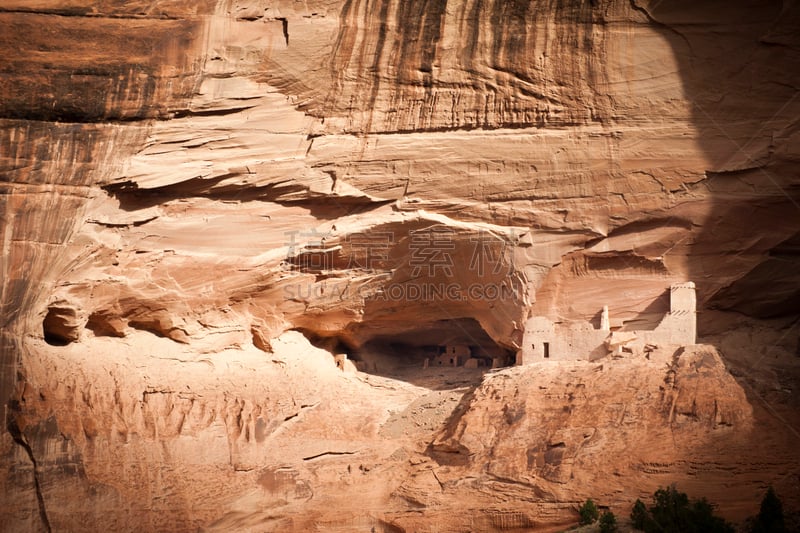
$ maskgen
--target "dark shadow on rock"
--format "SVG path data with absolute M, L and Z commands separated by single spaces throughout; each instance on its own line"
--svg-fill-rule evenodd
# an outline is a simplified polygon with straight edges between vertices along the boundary
M 734 2 L 681 0 L 640 2 L 632 0 L 632 4 L 647 12 L 652 23 L 672 45 L 680 70 L 685 96 L 692 106 L 692 121 L 701 150 L 709 162 L 705 180 L 693 186 L 693 192 L 707 196 L 711 205 L 705 220 L 688 253 L 688 276 L 698 287 L 698 309 L 711 308 L 731 310 L 757 318 L 799 315 L 797 275 L 800 270 L 800 173 L 796 172 L 800 161 L 800 5 L 776 0 L 758 3 L 740 0 Z M 704 332 L 703 312 L 698 315 L 699 334 Z

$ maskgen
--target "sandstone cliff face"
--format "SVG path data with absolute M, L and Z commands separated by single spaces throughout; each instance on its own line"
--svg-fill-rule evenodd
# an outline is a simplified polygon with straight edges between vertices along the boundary
M 660 484 L 677 481 L 718 499 L 730 516 L 745 517 L 766 484 L 772 483 L 797 505 L 797 465 L 789 440 L 796 423 L 797 278 L 800 49 L 797 7 L 779 2 L 549 2 L 381 0 L 84 3 L 46 0 L 6 3 L 0 10 L 0 204 L 3 251 L 0 308 L 0 382 L 7 423 L 0 441 L 8 530 L 72 529 L 89 521 L 99 529 L 287 529 L 372 527 L 417 530 L 497 529 L 568 523 L 573 504 L 590 495 L 619 508 Z M 446 341 L 473 342 L 507 356 L 518 350 L 525 318 L 531 313 L 559 321 L 593 322 L 604 304 L 622 329 L 651 328 L 668 308 L 665 288 L 684 279 L 698 284 L 700 333 L 721 347 L 738 385 L 712 348 L 664 353 L 658 359 L 503 370 L 476 387 L 480 374 L 415 374 L 423 347 Z M 312 345 L 361 357 L 368 371 L 397 376 L 337 374 L 329 354 Z M 448 287 L 432 297 L 408 292 L 412 287 Z M 750 450 L 766 433 L 769 450 Z

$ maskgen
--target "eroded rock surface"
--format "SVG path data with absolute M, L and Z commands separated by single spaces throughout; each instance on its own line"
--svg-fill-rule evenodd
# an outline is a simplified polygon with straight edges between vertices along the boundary
M 15 531 L 96 529 L 270 529 L 483 530 L 568 524 L 580 499 L 591 496 L 627 515 L 629 501 L 671 481 L 718 502 L 724 514 L 739 519 L 751 513 L 766 485 L 773 484 L 789 505 L 800 505 L 793 439 L 797 436 L 798 269 L 800 117 L 800 13 L 794 3 L 597 1 L 546 2 L 353 0 L 89 3 L 42 0 L 0 6 L 0 241 L 3 246 L 0 309 L 0 383 L 6 423 L 0 442 L 3 526 Z M 669 308 L 668 285 L 690 279 L 698 286 L 698 335 L 720 347 L 666 347 L 629 358 L 508 368 L 481 380 L 483 369 L 422 369 L 426 349 L 441 343 L 473 344 L 497 360 L 513 360 L 528 316 L 543 316 L 557 323 L 593 323 L 608 305 L 615 329 L 651 329 Z M 362 371 L 342 376 L 331 355 L 347 352 Z

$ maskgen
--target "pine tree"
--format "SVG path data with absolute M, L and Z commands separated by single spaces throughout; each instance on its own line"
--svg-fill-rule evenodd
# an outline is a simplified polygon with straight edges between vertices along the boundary
M 599 529 L 600 533 L 617 533 L 617 523 L 615 515 L 609 511 L 605 511 L 601 516 L 599 520 Z
M 772 487 L 769 487 L 760 505 L 760 511 L 756 518 L 752 528 L 752 533 L 784 533 L 786 531 L 783 514 L 782 503 L 774 491 Z
M 646 522 L 649 517 L 647 509 L 645 505 L 641 500 L 637 498 L 635 502 L 631 511 L 630 517 L 633 527 L 638 530 L 645 530 L 645 526 Z
M 599 516 L 599 512 L 595 504 L 591 499 L 587 499 L 585 503 L 579 508 L 580 520 L 580 525 L 587 525 L 592 523 L 596 521 Z

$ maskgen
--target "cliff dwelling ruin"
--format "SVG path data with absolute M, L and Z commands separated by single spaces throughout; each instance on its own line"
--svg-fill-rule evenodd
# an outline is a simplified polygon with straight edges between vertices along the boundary
M 517 354 L 517 364 L 524 364 L 545 359 L 558 360 L 598 359 L 612 353 L 645 353 L 650 346 L 682 346 L 696 344 L 696 303 L 695 284 L 690 282 L 672 284 L 668 290 L 670 306 L 669 310 L 654 329 L 628 329 L 622 324 L 616 323 L 607 305 L 602 307 L 598 328 L 589 323 L 555 322 L 546 317 L 534 316 L 527 320 L 521 349 Z
M 558 322 L 542 316 L 533 316 L 526 320 L 521 349 L 516 351 L 499 346 L 484 330 L 476 319 L 451 319 L 434 322 L 425 328 L 391 334 L 385 333 L 375 335 L 358 348 L 337 337 L 322 338 L 310 332 L 305 333 L 317 345 L 335 354 L 337 367 L 344 369 L 345 364 L 366 372 L 402 368 L 500 368 L 513 364 L 521 365 L 541 361 L 595 360 L 610 355 L 639 355 L 646 354 L 658 347 L 678 347 L 696 344 L 696 296 L 694 282 L 672 283 L 667 292 L 670 308 L 655 327 L 648 329 L 637 329 L 615 319 L 608 306 L 602 306 L 597 325 L 572 321 Z
M 500 346 L 486 333 L 477 320 L 469 318 L 439 320 L 412 330 L 391 333 L 382 332 L 372 335 L 364 342 L 357 344 L 351 340 L 346 342 L 340 337 L 323 338 L 310 332 L 304 332 L 316 345 L 334 354 L 343 354 L 360 370 L 368 373 L 389 374 L 400 376 L 412 376 L 426 370 L 455 368 L 478 369 L 484 370 L 508 366 L 514 363 L 514 350 Z M 341 369 L 341 355 L 336 355 L 336 363 Z

